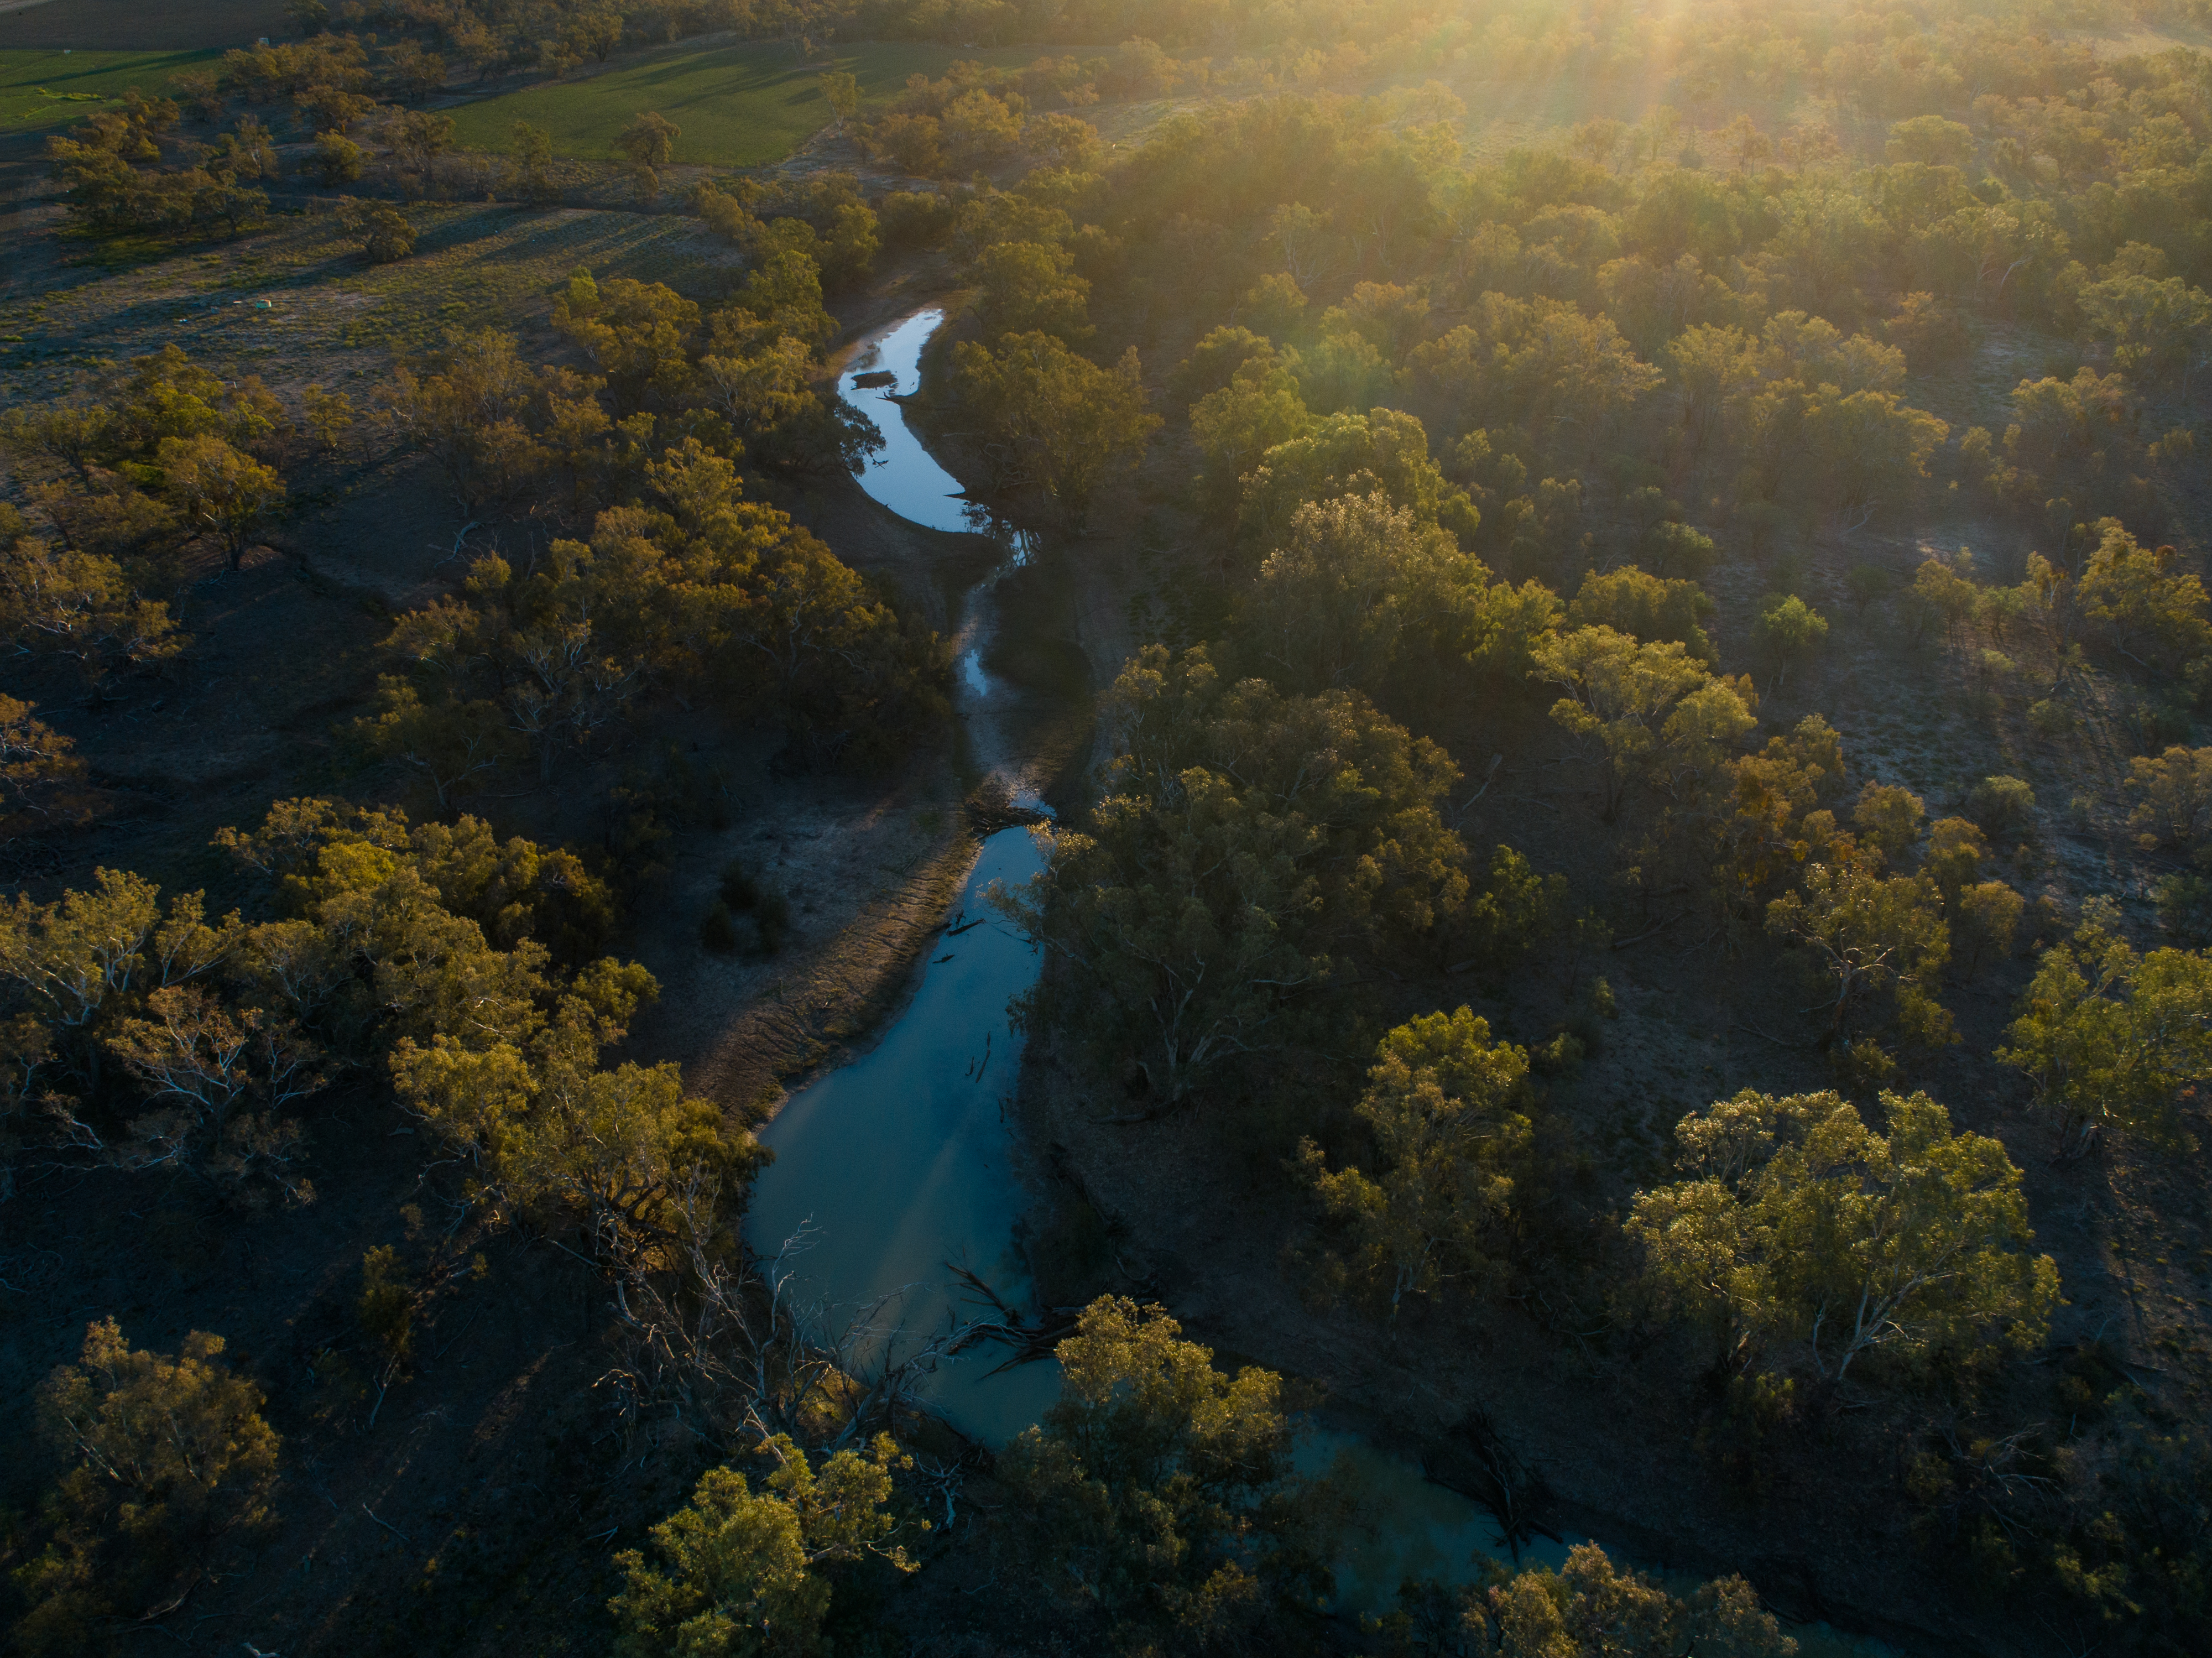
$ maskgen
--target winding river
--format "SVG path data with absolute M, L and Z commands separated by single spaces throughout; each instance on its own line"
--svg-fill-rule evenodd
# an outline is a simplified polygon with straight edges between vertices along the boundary
M 777 1155 L 757 1183 L 746 1223 L 750 1242 L 765 1256 L 784 1250 L 802 1299 L 826 1331 L 859 1330 L 858 1346 L 872 1356 L 902 1359 L 988 1304 L 955 1270 L 972 1274 L 1006 1306 L 1029 1312 L 1032 1290 L 1016 1229 L 1028 1199 L 1012 1166 L 1016 1150 L 1006 1114 L 1021 1059 L 1021 1035 L 1008 1019 L 1008 1001 L 1033 983 L 1040 967 L 1036 950 L 988 909 L 982 896 L 993 882 L 1019 883 L 1039 865 L 1028 830 L 1011 828 L 989 836 L 906 1010 L 868 1052 L 794 1095 L 761 1135 Z M 1407 1576 L 1474 1582 L 1504 1546 L 1488 1512 L 1358 1436 L 1316 1426 L 1300 1452 L 1300 1467 L 1346 1481 L 1370 1530 L 1354 1538 L 1338 1567 L 1339 1604 L 1351 1610 L 1385 1609 Z M 918 390 L 921 354 L 945 315 L 930 307 L 865 337 L 839 374 L 839 396 L 876 423 L 886 440 L 857 480 L 866 493 L 896 513 L 934 530 L 983 532 L 1002 542 L 1009 565 L 1027 559 L 1027 541 L 963 495 L 962 487 L 927 452 L 896 399 Z M 1048 1361 L 996 1371 L 1004 1351 L 988 1346 L 933 1363 L 919 1391 L 956 1428 L 988 1444 L 1000 1444 L 1037 1419 L 1058 1391 L 1058 1369 Z M 987 714 L 1015 694 L 986 671 L 973 617 L 963 618 L 955 702 L 963 716 Z M 1875 1654 L 1887 1649 L 1816 1626 L 1796 1631 L 1807 1655 Z M 1560 1564 L 1568 1543 L 1540 1540 L 1519 1551 L 1523 1563 Z M 1019 799 L 1027 780 L 1008 776 Z M 891 376 L 864 388 L 856 379 Z
M 878 1362 L 911 1359 L 954 1324 L 990 1309 L 956 1273 L 964 1268 L 1009 1307 L 1027 1310 L 1032 1292 L 1014 1229 L 1027 1199 L 1009 1164 L 1014 1150 L 1004 1109 L 1018 1076 L 1023 1045 L 1006 1008 L 1038 972 L 1036 950 L 986 907 L 982 895 L 994 881 L 1022 882 L 1039 865 L 1028 830 L 1017 827 L 989 836 L 908 1008 L 866 1054 L 798 1092 L 761 1134 L 776 1156 L 757 1185 L 746 1223 L 750 1243 L 767 1256 L 797 1241 L 788 1258 L 801 1297 L 826 1331 L 860 1330 L 857 1345 Z M 864 491 L 896 513 L 931 529 L 989 534 L 1006 545 L 1007 564 L 1026 558 L 1026 543 L 962 496 L 960 484 L 927 452 L 890 393 L 910 395 L 919 386 L 919 356 L 944 314 L 929 307 L 863 341 L 840 374 L 840 396 L 877 424 L 885 440 L 858 479 Z M 988 1346 L 934 1361 L 921 1394 L 963 1433 L 996 1445 L 1036 1420 L 1057 1391 L 1057 1367 L 1039 1362 L 991 1375 L 1005 1354 Z M 956 703 L 964 719 L 996 711 L 1014 692 L 987 671 L 972 615 L 959 626 Z M 856 388 L 856 378 L 890 374 L 890 385 Z M 1018 797 L 1026 780 L 1007 778 Z

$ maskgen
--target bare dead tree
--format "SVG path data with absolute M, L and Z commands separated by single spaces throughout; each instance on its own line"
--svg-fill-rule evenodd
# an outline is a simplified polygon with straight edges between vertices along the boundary
M 623 1341 L 622 1359 L 599 1379 L 627 1426 L 653 1410 L 672 1410 L 694 1431 L 718 1446 L 784 1433 L 816 1441 L 823 1419 L 841 1424 L 824 1449 L 855 1443 L 921 1411 L 921 1389 L 942 1363 L 972 1343 L 964 1324 L 913 1339 L 902 1312 L 915 1286 L 906 1286 L 854 1309 L 836 1309 L 805 1299 L 798 1263 L 816 1242 L 812 1227 L 802 1227 L 766 1259 L 717 1243 L 722 1233 L 709 1223 L 720 1199 L 714 1176 L 702 1171 L 673 1196 L 677 1237 L 659 1250 L 628 1249 L 606 1258 Z

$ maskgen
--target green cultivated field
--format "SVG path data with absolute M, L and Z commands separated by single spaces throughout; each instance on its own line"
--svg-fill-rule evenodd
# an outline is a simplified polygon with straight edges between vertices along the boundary
M 597 159 L 608 157 L 616 136 L 638 112 L 657 110 L 683 129 L 674 158 L 678 163 L 747 167 L 779 160 L 832 118 L 817 82 L 827 70 L 849 70 L 858 76 L 865 101 L 883 101 L 899 91 L 910 74 L 941 75 L 951 64 L 963 59 L 1012 65 L 1033 61 L 1041 49 L 1032 46 L 968 51 L 926 43 L 860 43 L 829 59 L 801 62 L 782 45 L 752 43 L 704 51 L 660 55 L 602 74 L 539 86 L 453 109 L 458 141 L 474 149 L 505 150 L 517 118 L 550 130 L 557 154 Z
M 25 51 L 0 51 L 0 133 L 64 127 L 94 111 L 115 104 L 128 88 L 135 85 L 149 95 L 160 92 L 172 74 L 216 59 L 220 52 L 207 50 L 165 52 Z

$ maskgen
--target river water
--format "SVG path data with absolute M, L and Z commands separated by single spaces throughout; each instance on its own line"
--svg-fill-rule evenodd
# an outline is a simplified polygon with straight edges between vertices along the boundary
M 1018 1074 L 1023 1044 L 1006 1010 L 1039 970 L 1035 949 L 987 908 L 983 895 L 994 880 L 1018 884 L 1040 866 L 1028 829 L 1016 827 L 988 837 L 907 1009 L 865 1054 L 797 1093 L 761 1133 L 776 1157 L 757 1183 L 745 1224 L 752 1248 L 768 1256 L 795 1239 L 796 1284 L 827 1333 L 858 1327 L 860 1356 L 881 1363 L 909 1360 L 956 1325 L 992 1309 L 953 1269 L 973 1272 L 1007 1306 L 1028 1312 L 1034 1295 L 1015 1230 L 1026 1198 L 1010 1165 L 1014 1149 L 1005 1109 Z M 921 353 L 945 316 L 930 307 L 863 340 L 839 374 L 839 396 L 876 424 L 884 440 L 858 477 L 866 494 L 901 516 L 933 530 L 986 534 L 1006 550 L 998 574 L 1026 560 L 1027 540 L 963 495 L 961 485 L 931 457 L 890 394 L 910 395 L 918 388 Z M 988 1346 L 931 1361 L 920 1395 L 963 1433 L 997 1445 L 1036 1420 L 1058 1391 L 1057 1366 L 1039 1362 L 992 1375 L 1006 1353 Z M 1020 693 L 983 666 L 990 607 L 972 597 L 955 630 L 956 708 L 987 764 L 1031 805 L 1036 799 L 1001 728 Z M 896 377 L 890 386 L 856 387 L 854 379 L 882 372 Z
M 1007 1017 L 1007 1002 L 1036 977 L 1035 949 L 983 905 L 982 893 L 994 879 L 1018 884 L 1039 866 L 1028 830 L 1013 828 L 990 836 L 908 1009 L 870 1051 L 797 1093 L 761 1133 L 776 1157 L 757 1181 L 745 1224 L 753 1248 L 766 1255 L 810 1228 L 812 1242 L 794 1261 L 807 1297 L 829 1328 L 842 1329 L 864 1315 L 875 1333 L 860 1344 L 872 1357 L 903 1360 L 955 1322 L 989 1311 L 952 1278 L 951 1266 L 965 1266 L 1010 1306 L 1027 1309 L 1032 1291 L 1014 1229 L 1025 1199 L 1009 1165 L 1013 1149 L 1005 1110 L 1021 1064 L 1022 1040 Z M 1043 1362 L 988 1376 L 1006 1355 L 988 1345 L 938 1365 L 921 1392 L 957 1429 L 988 1443 L 1001 1443 L 1038 1418 L 1058 1390 L 1057 1367 Z
M 1006 1117 L 1022 1054 L 1007 1003 L 1033 983 L 1041 965 L 1034 947 L 988 908 L 983 895 L 994 880 L 1016 884 L 1039 867 L 1029 831 L 1011 828 L 989 836 L 908 1008 L 866 1054 L 801 1090 L 761 1133 L 776 1157 L 757 1181 L 745 1224 L 750 1243 L 765 1256 L 799 1239 L 791 1263 L 825 1333 L 865 1325 L 861 1351 L 896 1361 L 986 1307 L 952 1272 L 964 1266 L 1009 1306 L 1028 1312 L 1033 1291 L 1016 1232 L 1027 1199 L 1012 1166 L 1015 1147 Z M 1338 1604 L 1358 1610 L 1386 1610 L 1407 1576 L 1472 1582 L 1507 1549 L 1486 1509 L 1427 1480 L 1419 1467 L 1355 1435 L 1315 1426 L 1298 1455 L 1304 1472 L 1330 1473 L 1349 1487 L 1369 1528 L 1349 1541 L 1338 1569 Z M 928 528 L 994 535 L 1015 564 L 1028 557 L 1027 542 L 973 501 L 927 451 L 886 390 L 909 396 L 918 388 L 920 356 L 944 313 L 930 307 L 865 339 L 839 374 L 839 396 L 876 423 L 886 440 L 858 478 L 863 490 L 892 511 Z M 1048 1360 L 993 1374 L 1004 1352 L 988 1346 L 934 1364 L 919 1391 L 957 1429 L 998 1446 L 1037 1419 L 1058 1392 L 1058 1368 Z M 955 705 L 964 718 L 983 714 L 1016 693 L 986 671 L 972 615 L 959 636 Z M 1876 1655 L 1887 1649 L 1816 1625 L 1796 1631 L 1807 1655 Z M 1540 1539 L 1519 1552 L 1523 1563 L 1561 1564 L 1568 1544 Z M 854 387 L 854 377 L 880 371 L 896 377 L 890 388 Z

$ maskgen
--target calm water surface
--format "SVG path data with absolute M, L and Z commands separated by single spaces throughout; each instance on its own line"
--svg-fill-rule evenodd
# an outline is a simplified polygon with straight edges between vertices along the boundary
M 951 531 L 988 531 L 991 514 L 966 498 L 963 486 L 931 456 L 908 422 L 896 397 L 912 396 L 920 387 L 919 363 L 924 348 L 945 319 L 941 309 L 929 307 L 866 338 L 841 373 L 836 385 L 841 400 L 874 422 L 884 439 L 884 446 L 867 461 L 857 481 L 866 494 L 902 517 L 930 528 Z M 895 385 L 863 388 L 853 384 L 858 377 L 884 372 L 896 375 Z
M 842 1329 L 872 1304 L 883 1303 L 868 1322 L 878 1333 L 864 1345 L 878 1357 L 905 1357 L 957 1321 L 988 1311 L 951 1278 L 949 1265 L 968 1267 L 1011 1306 L 1028 1308 L 1032 1290 L 1013 1230 L 1024 1198 L 1008 1163 L 1013 1147 L 1004 1107 L 1015 1085 L 1023 1045 L 1007 1015 L 1008 1000 L 1034 981 L 1039 966 L 1034 948 L 983 905 L 981 895 L 992 881 L 1022 882 L 1039 866 L 1029 831 L 1017 827 L 991 835 L 909 1006 L 874 1048 L 797 1094 L 761 1134 L 777 1156 L 758 1182 L 746 1222 L 750 1242 L 764 1255 L 807 1229 L 814 1242 L 795 1261 L 807 1301 L 820 1305 L 824 1325 Z M 922 1392 L 957 1428 L 997 1445 L 1036 1419 L 1058 1391 L 1057 1366 L 1040 1362 L 987 1378 L 1006 1353 L 988 1345 L 939 1365 Z

